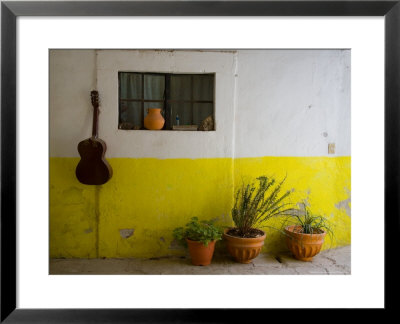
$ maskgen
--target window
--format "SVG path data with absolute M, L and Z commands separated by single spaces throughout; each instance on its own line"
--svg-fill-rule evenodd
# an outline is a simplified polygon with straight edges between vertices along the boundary
M 144 118 L 146 117 L 148 108 L 161 108 L 165 122 L 163 130 L 197 130 L 198 126 L 207 119 L 208 121 L 212 118 L 211 128 L 207 130 L 214 130 L 214 86 L 215 74 L 179 74 L 124 72 L 119 72 L 119 129 L 144 129 Z M 177 116 L 179 119 L 179 125 L 177 128 Z

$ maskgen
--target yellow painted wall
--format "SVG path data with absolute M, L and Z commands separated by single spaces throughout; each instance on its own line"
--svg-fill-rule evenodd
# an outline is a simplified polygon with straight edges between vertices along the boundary
M 331 248 L 351 244 L 351 157 L 261 157 L 259 158 L 243 158 L 235 159 L 235 191 L 240 187 L 243 181 L 250 181 L 261 175 L 273 176 L 278 180 L 282 180 L 287 175 L 282 191 L 294 189 L 290 197 L 292 203 L 305 202 L 315 214 L 325 215 L 333 226 L 334 236 L 332 243 L 328 234 L 322 249 Z M 273 229 L 265 228 L 267 235 L 265 243 L 265 251 L 280 251 L 286 249 L 285 243 L 279 231 Z M 266 224 L 275 228 L 281 228 L 282 219 L 272 220 Z
M 183 253 L 181 249 L 170 248 L 173 229 L 186 223 L 191 217 L 196 216 L 205 219 L 219 217 L 222 223 L 229 223 L 229 213 L 232 203 L 233 182 L 232 177 L 232 159 L 227 158 L 215 159 L 168 159 L 164 160 L 147 158 L 140 159 L 120 158 L 107 159 L 113 169 L 113 178 L 107 183 L 99 187 L 81 185 L 75 177 L 75 169 L 80 158 L 50 158 L 50 257 L 96 257 L 96 216 L 99 220 L 98 233 L 98 257 L 151 257 Z M 122 238 L 119 231 L 124 229 L 134 229 L 133 235 L 128 238 Z
M 231 225 L 230 212 L 233 202 L 233 193 L 240 186 L 242 179 L 250 179 L 262 175 L 271 175 L 281 178 L 287 174 L 286 187 L 296 189 L 292 197 L 294 202 L 306 199 L 314 211 L 330 216 L 335 225 L 336 240 L 331 246 L 329 239 L 324 248 L 350 244 L 350 172 L 351 168 L 350 157 L 261 157 L 232 159 L 225 158 L 184 159 L 118 158 L 107 159 L 113 168 L 114 174 L 109 182 L 101 186 L 87 186 L 78 182 L 75 176 L 75 169 L 80 158 L 50 158 L 50 257 L 84 258 L 107 257 L 153 257 L 169 255 L 178 255 L 185 252 L 173 243 L 172 230 L 176 227 L 184 225 L 191 217 L 196 216 L 202 219 L 219 218 L 219 224 Z M 285 249 L 282 238 L 278 232 L 267 230 L 266 251 L 273 252 Z M 125 231 L 134 229 L 130 237 L 124 237 Z

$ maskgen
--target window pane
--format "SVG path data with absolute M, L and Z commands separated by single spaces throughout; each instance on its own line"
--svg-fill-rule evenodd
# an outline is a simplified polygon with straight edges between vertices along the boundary
M 168 74 L 124 72 L 120 72 L 119 75 L 120 94 L 119 129 L 143 129 L 143 120 L 147 115 L 147 108 L 161 108 L 163 117 L 168 119 L 166 129 L 171 129 L 173 125 L 176 125 L 176 115 L 179 115 L 179 125 L 199 125 L 206 117 L 214 115 L 214 88 L 215 74 Z M 169 114 L 165 114 L 164 100 L 167 94 Z M 208 101 L 211 103 L 196 103 L 193 101 Z M 150 102 L 142 102 L 147 99 Z M 169 89 L 165 89 L 168 84 Z
M 214 97 L 214 76 L 212 75 L 194 75 L 193 78 L 193 100 L 212 101 L 213 101 Z
M 192 123 L 192 113 L 191 104 L 189 103 L 175 103 L 171 104 L 171 111 L 172 109 L 171 120 L 173 125 L 176 125 L 176 116 L 178 113 L 180 124 L 181 125 L 191 125 Z
M 140 128 L 142 124 L 141 109 L 141 103 L 139 102 L 121 102 L 120 105 L 120 110 L 119 129 L 136 129 Z
M 164 75 L 144 75 L 144 99 L 147 100 L 163 100 L 164 98 L 165 83 L 165 79 Z
M 162 102 L 145 102 L 144 105 L 145 111 L 149 108 L 159 108 L 164 109 L 164 103 Z
M 198 125 L 206 118 L 211 115 L 214 117 L 213 114 L 213 104 L 205 103 L 207 104 L 194 104 L 193 111 L 193 120 L 194 124 Z
M 191 100 L 191 76 L 189 75 L 173 75 L 171 76 L 170 91 L 170 98 L 173 100 Z
M 129 73 L 121 73 L 119 74 L 120 80 L 120 98 L 123 99 L 141 99 L 142 88 L 141 79 L 141 74 Z

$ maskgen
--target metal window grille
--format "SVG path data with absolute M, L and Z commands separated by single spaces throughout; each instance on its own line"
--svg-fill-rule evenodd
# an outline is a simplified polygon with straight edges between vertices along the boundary
M 165 120 L 165 124 L 163 130 L 171 130 L 176 123 L 176 115 L 178 114 L 180 118 L 180 125 L 199 125 L 201 121 L 211 114 L 214 120 L 215 94 L 215 74 L 182 74 L 160 73 L 126 72 L 119 72 L 118 76 L 119 86 L 119 129 L 144 129 L 144 119 L 147 113 L 147 108 L 161 108 Z M 150 83 L 150 90 L 146 93 L 145 89 L 149 89 L 149 86 L 146 87 L 145 78 L 148 82 L 151 78 L 161 80 L 161 88 L 153 89 Z M 129 86 L 135 90 L 133 95 L 127 95 Z M 207 91 L 200 93 L 203 86 Z M 151 90 L 158 90 L 158 96 L 154 94 L 156 93 Z M 160 98 L 160 91 L 162 91 L 162 98 Z M 126 81 L 130 79 L 130 84 Z

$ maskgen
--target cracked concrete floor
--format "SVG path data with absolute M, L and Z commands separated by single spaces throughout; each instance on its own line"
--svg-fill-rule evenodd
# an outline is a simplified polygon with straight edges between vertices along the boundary
M 291 256 L 289 252 L 277 255 L 273 255 L 266 253 L 261 254 L 249 264 L 241 264 L 234 261 L 229 255 L 223 254 L 218 254 L 214 255 L 211 265 L 207 266 L 196 266 L 192 265 L 188 256 L 184 257 L 166 257 L 146 259 L 50 259 L 50 274 L 86 274 L 90 275 L 97 274 L 145 274 L 162 275 L 175 274 L 215 275 L 219 274 L 226 275 L 245 275 L 249 274 L 272 275 L 294 275 L 298 274 L 311 275 L 319 275 L 323 274 L 332 275 L 347 275 L 351 273 L 351 247 L 347 246 L 339 248 L 323 251 L 313 258 L 311 262 L 298 261 Z

